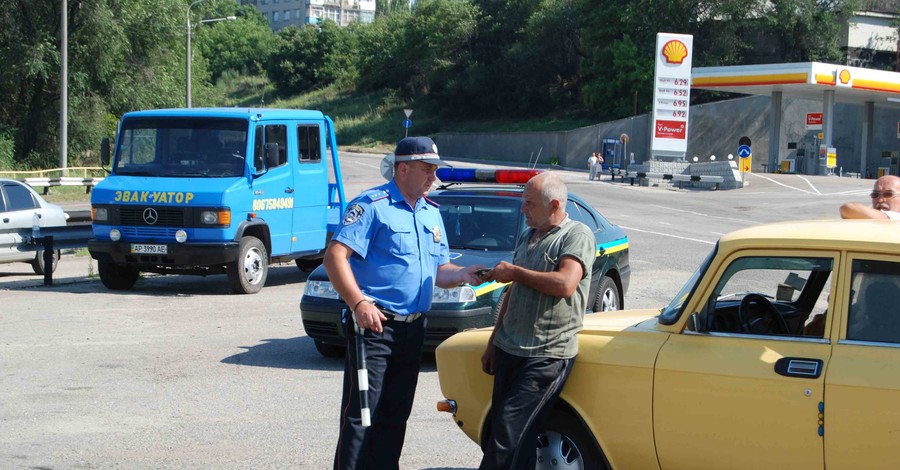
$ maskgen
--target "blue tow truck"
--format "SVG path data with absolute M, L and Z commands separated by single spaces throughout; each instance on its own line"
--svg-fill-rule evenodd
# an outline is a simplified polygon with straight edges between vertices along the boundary
M 106 166 L 112 157 L 111 174 L 94 188 L 91 199 L 94 237 L 87 246 L 92 257 L 98 261 L 99 277 L 107 289 L 126 290 L 133 287 L 141 272 L 168 274 L 226 274 L 232 292 L 244 294 L 257 293 L 264 287 L 270 263 L 294 260 L 299 268 L 307 271 L 320 263 L 328 240 L 346 207 L 333 121 L 321 112 L 306 110 L 226 108 L 196 108 L 137 111 L 125 114 L 120 123 L 113 153 L 107 139 L 101 147 L 101 159 Z

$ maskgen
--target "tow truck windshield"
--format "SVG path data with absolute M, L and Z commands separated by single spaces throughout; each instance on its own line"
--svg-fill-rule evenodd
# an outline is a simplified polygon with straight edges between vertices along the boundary
M 211 119 L 207 117 L 202 119 L 165 117 L 161 118 L 128 118 L 123 124 L 115 159 L 115 174 L 122 175 L 160 177 L 233 177 L 245 175 L 246 167 L 246 157 L 248 126 L 247 121 L 236 119 Z

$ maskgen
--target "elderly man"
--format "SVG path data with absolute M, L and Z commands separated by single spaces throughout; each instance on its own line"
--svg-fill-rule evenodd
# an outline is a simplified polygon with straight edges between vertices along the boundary
M 887 175 L 876 180 L 873 190 L 870 194 L 872 204 L 871 208 L 862 203 L 856 202 L 845 203 L 840 208 L 841 217 L 845 219 L 883 219 L 900 220 L 900 177 L 892 175 Z
M 513 283 L 508 298 L 501 308 L 495 328 L 482 359 L 483 371 L 494 376 L 492 426 L 480 470 L 535 468 L 537 435 L 557 399 L 570 372 L 578 349 L 577 332 L 581 329 L 590 285 L 591 269 L 596 249 L 594 235 L 586 225 L 569 218 L 566 212 L 567 189 L 560 177 L 552 173 L 543 173 L 529 180 L 524 190 L 522 211 L 529 229 L 521 236 L 515 251 L 513 263 L 502 261 L 487 274 L 486 279 Z

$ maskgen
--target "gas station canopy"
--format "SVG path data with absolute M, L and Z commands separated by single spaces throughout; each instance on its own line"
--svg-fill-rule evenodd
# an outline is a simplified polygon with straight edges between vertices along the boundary
M 772 112 L 769 153 L 769 165 L 774 168 L 777 163 L 782 110 L 781 102 L 784 95 L 797 98 L 823 101 L 823 145 L 831 148 L 833 133 L 833 108 L 835 102 L 863 105 L 865 109 L 862 135 L 857 148 L 861 149 L 860 167 L 865 169 L 868 143 L 871 139 L 872 120 L 874 106 L 900 106 L 900 73 L 816 62 L 792 63 L 692 68 L 691 88 L 756 95 L 772 96 Z
M 775 91 L 799 98 L 821 100 L 825 91 L 835 91 L 835 101 L 844 103 L 863 104 L 867 102 L 900 104 L 900 73 L 814 62 L 796 63 L 694 68 L 692 72 L 692 88 L 738 93 L 771 96 Z

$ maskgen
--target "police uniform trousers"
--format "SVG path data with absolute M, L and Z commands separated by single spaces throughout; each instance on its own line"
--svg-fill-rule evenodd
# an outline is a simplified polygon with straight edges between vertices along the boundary
M 424 315 L 410 323 L 390 320 L 382 323 L 383 332 L 377 335 L 370 330 L 362 332 L 365 343 L 369 386 L 368 401 L 371 412 L 371 427 L 362 428 L 357 373 L 358 368 L 356 342 L 356 334 L 350 320 L 344 328 L 348 339 L 343 384 L 340 431 L 334 462 L 334 470 L 354 469 L 385 470 L 398 469 L 400 456 L 404 441 L 407 421 L 412 408 L 421 362 L 425 333 L 426 319 Z
M 479 470 L 535 469 L 536 461 L 536 446 L 538 435 L 557 401 L 574 363 L 574 359 L 561 359 L 541 357 L 522 357 L 509 354 L 496 347 L 491 433 L 487 442 Z

